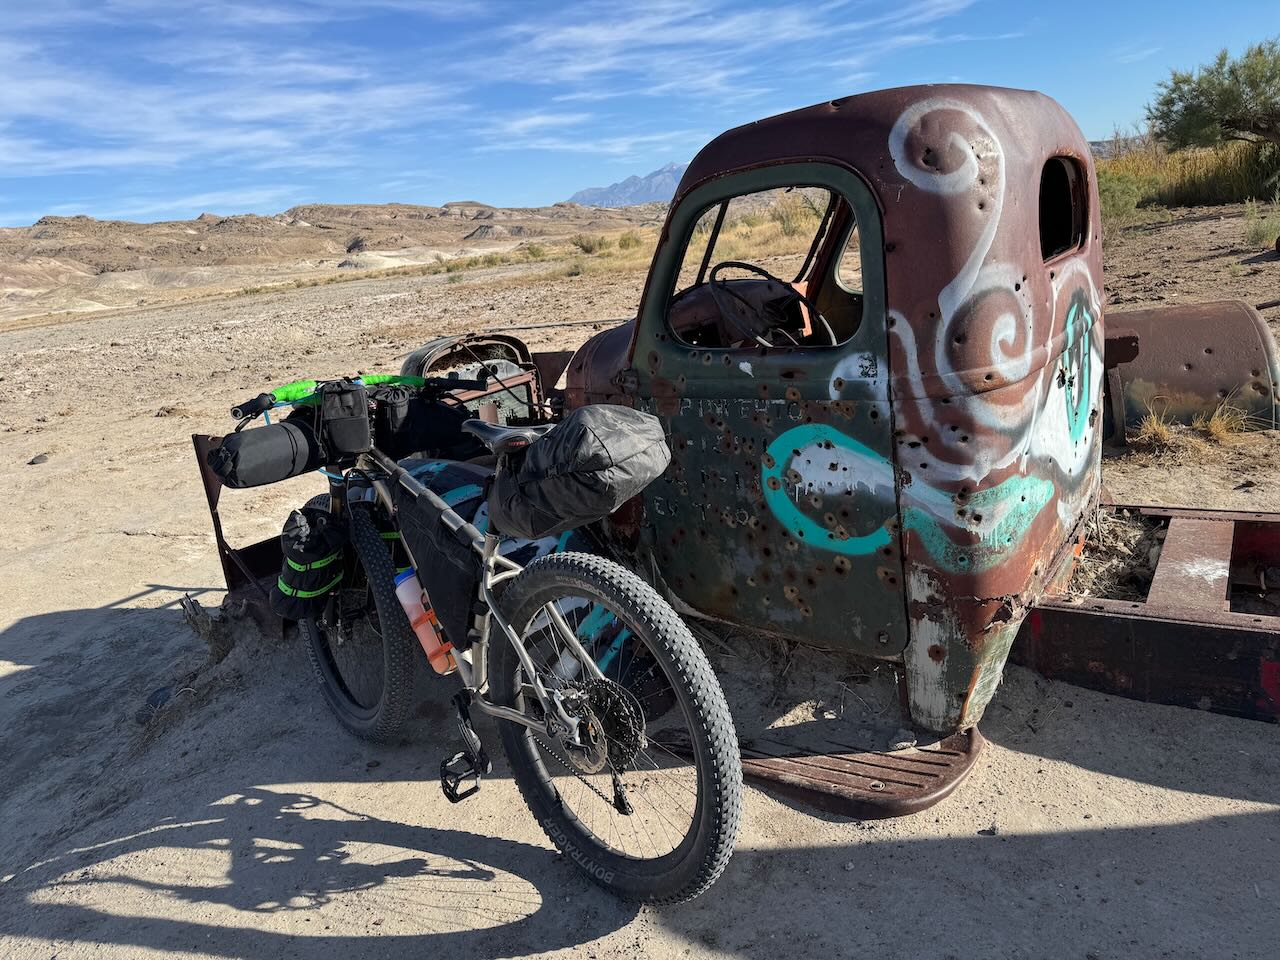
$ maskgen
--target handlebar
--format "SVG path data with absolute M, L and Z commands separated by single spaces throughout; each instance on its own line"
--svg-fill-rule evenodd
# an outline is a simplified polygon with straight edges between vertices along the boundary
M 254 417 L 272 408 L 275 403 L 275 397 L 270 393 L 262 393 L 256 397 L 232 408 L 231 417 L 237 420 Z
M 255 417 L 278 405 L 315 403 L 323 382 L 310 379 L 296 381 L 257 396 L 231 408 L 231 417 L 238 420 Z M 487 385 L 487 378 L 475 379 L 465 379 L 450 377 L 427 377 L 375 374 L 355 378 L 357 382 L 369 387 L 385 385 L 399 385 L 437 393 L 458 390 L 484 390 Z

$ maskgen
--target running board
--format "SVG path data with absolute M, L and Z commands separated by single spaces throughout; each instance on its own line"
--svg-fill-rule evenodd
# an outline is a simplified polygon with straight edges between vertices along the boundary
M 970 773 L 985 741 L 977 729 L 952 734 L 935 744 L 892 751 L 860 750 L 850 745 L 826 741 L 827 750 L 787 742 L 787 727 L 771 729 L 755 739 L 739 741 L 744 780 L 789 800 L 836 815 L 860 820 L 893 818 L 923 811 L 949 796 Z M 661 746 L 686 759 L 693 755 L 687 740 L 668 735 L 661 738 Z
M 985 740 L 976 729 L 950 735 L 934 745 L 889 752 L 859 751 L 847 745 L 831 744 L 831 753 L 787 744 L 782 738 L 786 730 L 769 730 L 769 734 L 741 744 L 743 778 L 789 799 L 835 814 L 857 819 L 881 819 L 913 814 L 932 806 L 951 794 L 970 772 Z

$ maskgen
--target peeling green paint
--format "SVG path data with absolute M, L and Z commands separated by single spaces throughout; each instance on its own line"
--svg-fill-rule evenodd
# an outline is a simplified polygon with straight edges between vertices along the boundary
M 1054 486 L 1048 479 L 1031 476 L 1013 476 L 992 488 L 974 493 L 966 502 L 968 515 L 980 514 L 993 519 L 983 523 L 978 541 L 968 544 L 958 544 L 947 535 L 946 528 L 956 529 L 955 521 L 940 522 L 934 511 L 920 506 L 908 506 L 903 513 L 904 527 L 918 534 L 930 555 L 938 564 L 953 572 L 972 572 L 990 569 L 1015 551 L 1035 518 L 1053 496 Z M 949 499 L 944 507 L 949 510 L 952 506 Z

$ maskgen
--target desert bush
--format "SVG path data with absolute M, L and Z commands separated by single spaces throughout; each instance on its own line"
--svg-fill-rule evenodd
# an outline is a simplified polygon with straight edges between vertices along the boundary
M 1100 211 L 1104 225 L 1108 227 L 1122 226 L 1137 219 L 1139 205 L 1153 188 L 1152 178 L 1142 178 L 1132 173 L 1116 172 L 1100 165 L 1097 174 Z
M 642 239 L 639 233 L 634 230 L 628 230 L 621 235 L 618 239 L 618 245 L 620 250 L 628 250 L 637 248 L 642 244 Z
M 1272 246 L 1280 235 L 1280 191 L 1278 191 L 1269 212 L 1265 212 L 1260 204 L 1255 199 L 1246 201 L 1244 212 L 1244 236 L 1246 244 L 1252 248 Z
M 547 255 L 547 250 L 544 245 L 536 243 L 529 243 L 522 248 L 525 255 L 532 260 L 539 260 L 544 259 Z
M 804 201 L 807 199 L 802 196 L 788 195 L 777 200 L 769 209 L 770 220 L 778 224 L 783 236 L 792 237 L 804 231 L 813 232 L 815 228 L 812 222 L 816 218 L 812 206 Z
M 596 254 L 606 249 L 611 245 L 611 241 L 602 235 L 590 234 L 577 234 L 570 238 L 570 244 L 585 254 Z
M 460 272 L 453 272 L 446 275 L 446 283 L 450 284 L 461 283 L 464 278 Z

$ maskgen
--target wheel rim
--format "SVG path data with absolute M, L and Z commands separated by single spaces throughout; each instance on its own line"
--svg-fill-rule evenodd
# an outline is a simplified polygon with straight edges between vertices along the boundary
M 329 687 L 350 713 L 366 716 L 376 713 L 382 698 L 385 679 L 385 659 L 382 633 L 374 598 L 362 570 L 359 565 L 327 603 L 324 616 L 313 624 L 316 634 L 314 643 L 321 660 Z M 357 595 L 363 597 L 363 603 L 356 599 Z
M 619 770 L 609 752 L 599 770 L 592 770 L 600 758 L 571 749 L 543 731 L 526 733 L 526 746 L 546 785 L 554 791 L 570 818 L 598 844 L 617 855 L 638 860 L 664 859 L 682 853 L 696 838 L 700 806 L 698 800 L 703 775 L 689 747 L 695 742 L 690 705 L 675 693 L 675 685 L 640 633 L 631 628 L 614 607 L 598 598 L 566 595 L 539 608 L 519 632 L 544 686 L 570 698 L 574 715 L 579 716 L 588 676 L 577 657 L 569 651 L 546 608 L 552 604 L 612 685 L 622 690 L 586 700 L 589 717 L 608 745 L 624 740 L 628 725 L 617 716 L 628 712 L 615 706 L 628 700 L 638 708 L 645 740 L 638 749 L 628 740 L 620 754 L 635 756 Z M 517 696 L 518 703 L 539 711 L 533 697 Z M 617 810 L 618 783 L 630 814 Z M 516 691 L 525 681 L 522 668 L 516 664 Z

